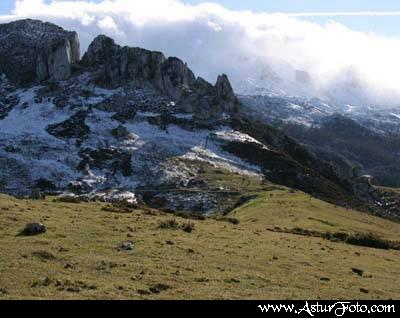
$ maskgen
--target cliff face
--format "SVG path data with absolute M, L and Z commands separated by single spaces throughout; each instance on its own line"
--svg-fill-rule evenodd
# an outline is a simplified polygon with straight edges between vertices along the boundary
M 162 53 L 139 48 L 123 47 L 118 45 L 111 39 L 102 34 L 94 39 L 84 56 L 81 64 L 86 67 L 98 70 L 97 83 L 106 86 L 118 87 L 129 82 L 140 83 L 144 81 L 150 83 L 164 94 L 177 103 L 183 111 L 192 112 L 198 119 L 208 119 L 218 117 L 221 113 L 236 111 L 239 104 L 226 75 L 220 76 L 214 86 L 202 79 L 195 76 L 186 63 L 175 57 L 166 58 Z
M 47 80 L 56 81 L 64 80 L 70 77 L 71 73 L 71 65 L 78 62 L 80 57 L 80 46 L 77 33 L 66 31 L 60 27 L 50 23 L 45 23 L 35 20 L 26 19 L 4 24 L 0 24 L 0 71 L 6 75 L 8 79 L 17 84 L 21 84 L 25 85 Z

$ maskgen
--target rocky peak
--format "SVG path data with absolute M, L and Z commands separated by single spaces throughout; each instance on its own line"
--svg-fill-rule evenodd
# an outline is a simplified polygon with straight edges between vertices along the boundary
M 224 111 L 232 111 L 236 112 L 238 108 L 239 102 L 233 90 L 229 80 L 226 74 L 223 74 L 218 77 L 215 87 L 218 101 L 221 104 Z
M 79 61 L 80 55 L 80 46 L 78 36 L 76 32 L 69 32 L 56 25 L 36 20 L 27 19 L 4 24 L 0 24 L 0 71 L 6 75 L 11 81 L 17 84 L 29 84 L 35 82 L 47 80 L 52 80 L 57 81 L 67 79 L 71 74 L 71 65 Z
M 81 66 L 89 72 L 97 85 L 112 88 L 128 86 L 135 87 L 152 86 L 157 94 L 179 106 L 181 110 L 194 113 L 195 117 L 204 120 L 220 118 L 222 112 L 233 112 L 237 110 L 239 103 L 225 74 L 219 76 L 215 86 L 202 79 L 197 78 L 185 62 L 175 57 L 165 57 L 163 53 L 136 47 L 121 46 L 115 43 L 113 39 L 103 35 L 99 35 L 94 39 L 80 62 Z M 68 79 L 71 75 L 72 64 L 79 62 L 79 41 L 76 32 L 69 32 L 53 24 L 27 19 L 0 25 L 0 73 L 4 73 L 11 82 L 18 85 L 28 85 L 46 80 L 57 81 Z
M 201 114 L 200 118 L 207 119 L 217 117 L 223 112 L 231 112 L 237 110 L 239 103 L 233 91 L 227 76 L 224 74 L 219 77 L 215 86 L 200 78 L 196 78 L 186 63 L 175 57 L 166 58 L 162 53 L 145 49 L 119 46 L 109 37 L 102 35 L 96 37 L 89 47 L 88 52 L 83 56 L 82 66 L 98 69 L 97 83 L 103 85 L 117 87 L 131 82 L 136 83 L 148 82 L 170 99 L 178 103 L 184 111 Z
M 187 64 L 179 59 L 174 57 L 169 57 L 162 65 L 162 73 L 163 85 L 162 89 L 170 96 L 176 100 L 180 100 L 184 91 L 190 89 L 195 83 L 196 79 L 192 71 L 188 68 Z
M 92 42 L 89 47 L 87 51 L 84 55 L 82 59 L 82 64 L 89 67 L 93 67 L 103 65 L 107 63 L 111 62 L 113 57 L 120 48 L 119 46 L 115 44 L 114 40 L 104 35 L 98 35 Z
M 127 82 L 136 81 L 147 81 L 151 83 L 165 94 L 174 100 L 179 100 L 184 90 L 189 88 L 191 84 L 195 82 L 195 77 L 193 73 L 184 62 L 177 58 L 171 57 L 167 59 L 161 52 L 151 51 L 145 49 L 134 47 L 122 47 L 116 44 L 113 39 L 103 35 L 98 35 L 90 45 L 87 52 L 82 59 L 82 65 L 89 67 L 100 69 L 99 82 L 105 85 L 119 86 Z

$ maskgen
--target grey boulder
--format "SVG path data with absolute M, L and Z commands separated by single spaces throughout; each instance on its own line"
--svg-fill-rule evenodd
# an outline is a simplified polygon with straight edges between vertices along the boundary
M 47 230 L 45 226 L 41 223 L 31 223 L 26 225 L 23 231 L 23 234 L 28 235 L 36 235 L 45 233 Z
M 133 250 L 133 248 L 134 246 L 132 241 L 126 241 L 121 243 L 118 249 L 120 251 L 129 251 Z

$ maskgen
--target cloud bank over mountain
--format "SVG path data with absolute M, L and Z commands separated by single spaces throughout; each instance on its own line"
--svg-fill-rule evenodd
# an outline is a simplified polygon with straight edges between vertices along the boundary
M 255 13 L 248 11 L 233 11 L 216 4 L 208 3 L 197 5 L 186 5 L 177 0 L 105 0 L 99 3 L 87 1 L 61 1 L 24 0 L 16 2 L 16 7 L 11 15 L 0 16 L 0 23 L 27 17 L 46 20 L 77 31 L 80 37 L 82 49 L 85 50 L 92 39 L 100 33 L 113 37 L 121 45 L 139 46 L 177 56 L 185 60 L 198 75 L 212 81 L 222 72 L 228 73 L 237 91 L 247 87 L 262 86 L 276 90 L 280 88 L 287 93 L 328 98 L 332 97 L 348 103 L 365 103 L 395 106 L 400 105 L 400 38 L 389 38 L 373 34 L 358 32 L 332 21 L 322 25 L 302 20 L 294 15 L 263 13 Z

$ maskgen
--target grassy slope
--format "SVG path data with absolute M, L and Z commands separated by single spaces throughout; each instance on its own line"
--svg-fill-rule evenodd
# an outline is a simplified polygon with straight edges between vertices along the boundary
M 195 225 L 194 233 L 186 233 L 181 230 L 167 230 L 157 228 L 161 221 L 171 219 L 171 215 L 138 210 L 126 215 L 102 211 L 100 203 L 87 203 L 77 204 L 53 203 L 51 199 L 36 202 L 16 200 L 6 196 L 0 196 L 0 298 L 44 298 L 67 299 L 71 298 L 168 299 L 209 298 L 213 299 L 318 298 L 385 298 L 400 298 L 400 251 L 382 250 L 331 242 L 318 238 L 271 232 L 270 227 L 292 228 L 297 227 L 321 231 L 374 232 L 388 239 L 397 240 L 400 229 L 399 224 L 360 213 L 335 207 L 298 192 L 293 193 L 283 189 L 262 193 L 259 199 L 254 200 L 233 212 L 232 216 L 240 220 L 238 225 L 210 219 L 203 221 L 192 221 Z M 31 237 L 16 236 L 27 222 L 40 220 L 48 226 L 48 233 L 39 236 Z M 120 252 L 116 248 L 120 242 L 128 239 L 134 241 L 134 251 Z M 147 294 L 157 284 L 168 285 L 169 289 L 160 292 Z M 352 272 L 353 267 L 365 270 L 363 278 Z M 174 217 L 180 223 L 190 222 L 185 219 Z M 42 254 L 50 260 L 35 256 L 35 252 Z M 361 292 L 361 288 L 369 290 L 368 294 Z M 67 263 L 74 268 L 64 268 Z

